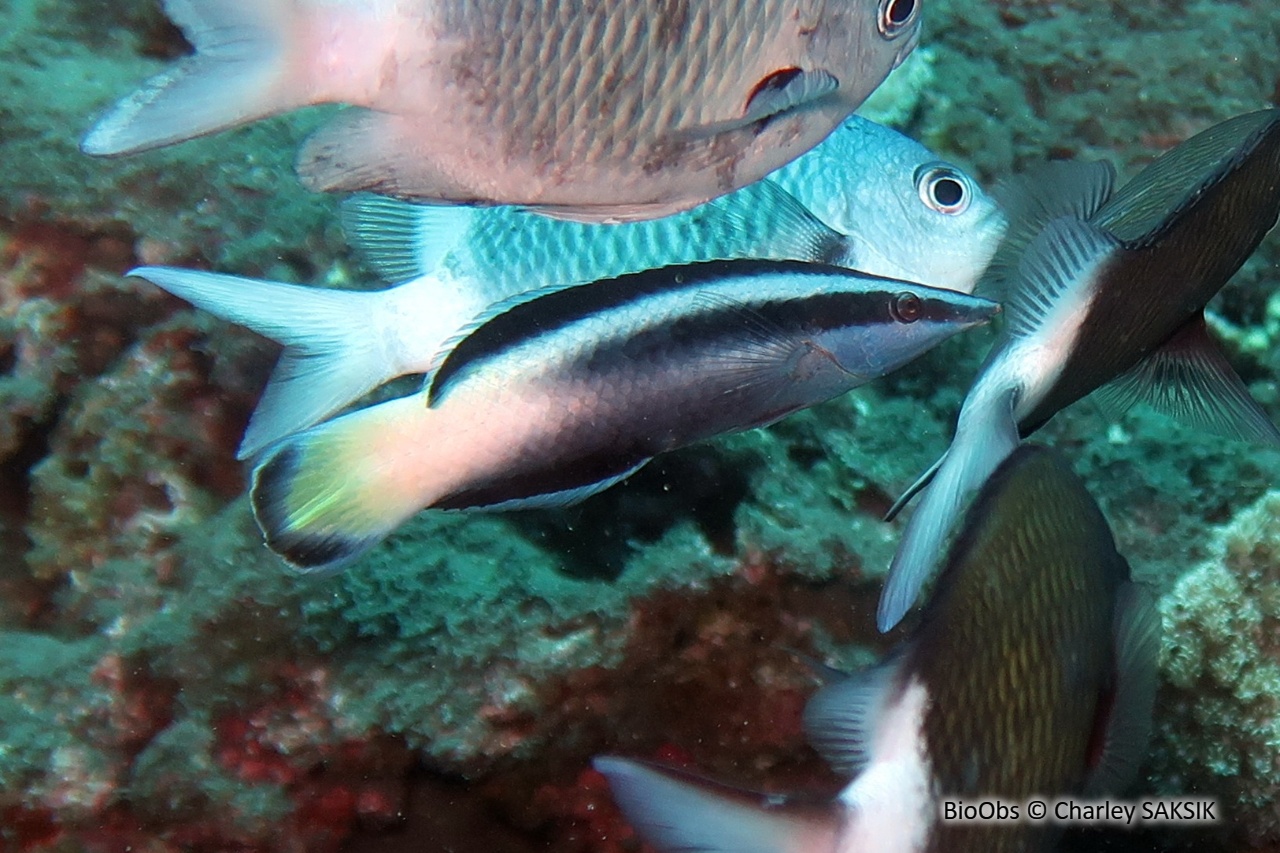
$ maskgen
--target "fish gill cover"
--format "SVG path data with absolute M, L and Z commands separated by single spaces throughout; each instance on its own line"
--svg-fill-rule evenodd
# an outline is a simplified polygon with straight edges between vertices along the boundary
M 391 850 L 409 843 L 443 850 L 637 850 L 588 757 L 607 750 L 684 762 L 748 786 L 830 795 L 841 784 L 804 745 L 799 714 L 815 680 L 791 649 L 854 668 L 874 661 L 873 606 L 899 530 L 878 520 L 893 498 L 945 447 L 955 411 L 991 337 L 971 332 L 903 373 L 773 427 L 675 454 L 620 488 L 572 511 L 505 517 L 420 516 L 354 570 L 327 582 L 298 581 L 264 549 L 249 517 L 235 448 L 276 353 L 259 338 L 196 312 L 122 272 L 138 263 L 204 266 L 245 275 L 344 287 L 370 279 L 342 245 L 334 199 L 307 193 L 291 176 L 296 143 L 332 113 L 324 107 L 134 158 L 93 161 L 77 149 L 89 117 L 189 49 L 152 2 L 14 0 L 0 39 L 0 406 L 0 839 L 6 850 Z M 1137 576 L 1160 591 L 1167 632 L 1155 743 L 1137 793 L 1213 793 L 1227 805 L 1227 820 L 1206 835 L 1177 831 L 1109 842 L 1152 849 L 1267 850 L 1280 846 L 1280 681 L 1277 455 L 1214 440 L 1139 409 L 1112 423 L 1084 402 L 1046 426 L 1041 439 L 1065 450 L 1102 505 Z M 880 92 L 899 127 L 990 184 L 1049 157 L 1108 159 L 1127 177 L 1194 131 L 1276 101 L 1280 78 L 1280 7 L 1273 2 L 930 1 L 921 46 L 905 67 L 911 85 Z M 1280 419 L 1279 241 L 1273 235 L 1211 306 L 1211 323 L 1255 398 Z

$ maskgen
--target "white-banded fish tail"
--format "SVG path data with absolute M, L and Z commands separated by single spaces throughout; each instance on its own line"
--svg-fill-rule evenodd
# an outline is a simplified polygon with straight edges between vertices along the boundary
M 592 764 L 608 779 L 615 798 L 630 822 L 663 853 L 698 851 L 705 853 L 823 853 L 837 850 L 838 818 L 835 808 L 786 802 L 782 798 L 733 789 L 681 771 L 652 764 L 614 757 L 599 757 Z
M 209 272 L 163 267 L 139 267 L 128 274 L 144 279 L 208 312 L 283 344 L 284 349 L 250 421 L 236 456 L 249 459 L 277 440 L 315 424 L 400 374 L 427 371 L 432 365 L 421 353 L 437 353 L 441 344 L 483 306 L 470 301 L 472 290 L 423 277 L 392 289 L 371 292 L 339 290 L 245 278 Z

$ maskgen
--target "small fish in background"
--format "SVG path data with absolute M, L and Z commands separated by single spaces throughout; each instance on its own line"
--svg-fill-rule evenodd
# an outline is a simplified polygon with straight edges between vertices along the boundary
M 964 824 L 941 821 L 942 799 L 999 799 L 1019 804 L 1032 796 L 1118 796 L 1133 780 L 1146 750 L 1157 680 L 1161 622 L 1149 592 L 1133 584 L 1104 517 L 1078 477 L 1056 453 L 1030 445 L 1017 449 L 986 483 L 968 512 L 934 594 L 912 636 L 883 665 L 819 690 L 806 707 L 804 724 L 813 744 L 835 768 L 854 777 L 833 803 L 824 806 L 740 791 L 657 765 L 614 757 L 596 759 L 626 817 L 658 850 L 715 853 L 993 853 L 1049 850 L 1056 834 L 1053 825 L 1027 822 Z
M 969 293 L 995 251 L 1006 223 L 997 206 L 967 174 L 898 132 L 854 116 L 814 150 L 771 177 L 692 210 L 663 219 L 605 227 L 546 219 L 508 207 L 477 209 L 420 205 L 374 196 L 356 196 L 343 206 L 344 224 L 350 239 L 384 279 L 399 286 L 376 292 L 330 290 L 178 268 L 144 267 L 131 272 L 208 311 L 280 342 L 286 347 L 250 422 L 237 455 L 249 459 L 275 441 L 318 422 L 398 375 L 431 373 L 447 340 L 488 306 L 519 293 L 586 282 L 669 265 L 745 257 L 826 262 L 875 274 Z M 805 205 L 821 211 L 821 222 Z
M 923 495 L 901 538 L 880 602 L 878 625 L 888 631 L 902 618 L 932 573 L 937 554 L 965 500 L 1012 450 L 1058 411 L 1100 388 L 1099 400 L 1116 412 L 1141 400 L 1189 424 L 1232 438 L 1276 446 L 1280 433 L 1250 394 L 1206 329 L 1203 308 L 1253 252 L 1280 216 L 1280 109 L 1240 115 L 1204 131 L 1162 155 L 1120 190 L 1112 192 L 1113 172 L 1106 164 L 1058 164 L 1029 179 L 1025 198 L 1011 202 L 1010 238 L 1016 243 L 1032 235 L 1008 284 L 1006 327 L 962 405 L 953 442 L 941 459 L 896 504 L 891 516 L 918 490 Z
M 757 180 L 816 145 L 867 98 L 918 43 L 922 0 L 850 0 L 832 5 L 802 0 L 691 0 L 681 3 L 657 0 L 165 0 L 165 9 L 197 51 L 116 105 L 91 129 L 81 146 L 90 155 L 119 155 L 163 146 L 311 104 L 342 103 L 353 105 L 306 142 L 297 167 L 308 187 L 325 191 L 361 190 L 444 203 L 525 205 L 556 216 L 587 221 L 650 219 L 686 209 Z
M 628 477 L 658 454 L 722 434 L 763 426 L 885 374 L 960 331 L 988 321 L 999 307 L 986 299 L 826 266 L 782 261 L 737 260 L 663 268 L 541 294 L 523 294 L 491 308 L 459 336 L 429 380 L 425 393 L 377 404 L 294 434 L 268 448 L 253 469 L 251 495 L 255 516 L 270 547 L 300 571 L 331 571 L 343 567 L 422 509 L 502 510 L 571 505 Z

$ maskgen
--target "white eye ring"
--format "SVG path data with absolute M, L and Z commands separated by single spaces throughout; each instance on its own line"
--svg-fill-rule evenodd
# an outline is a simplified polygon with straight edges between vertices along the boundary
M 881 33 L 884 37 L 891 40 L 896 38 L 911 27 L 917 20 L 921 0 L 881 0 L 878 17 L 878 26 Z
M 958 170 L 945 164 L 937 163 L 924 166 L 917 171 L 916 184 L 920 199 L 930 209 L 945 215 L 958 215 L 967 210 L 971 202 L 973 194 L 973 187 L 967 176 Z

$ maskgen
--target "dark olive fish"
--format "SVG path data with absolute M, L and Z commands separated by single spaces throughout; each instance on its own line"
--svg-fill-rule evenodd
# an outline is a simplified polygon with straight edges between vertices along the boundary
M 836 768 L 856 775 L 832 804 L 822 807 L 716 786 L 683 772 L 619 758 L 596 759 L 629 821 L 659 850 L 713 853 L 1028 853 L 1050 847 L 1056 828 L 1026 821 L 966 825 L 942 820 L 942 801 L 997 799 L 1022 808 L 1030 798 L 1117 794 L 1131 781 L 1145 751 L 1156 684 L 1160 618 L 1147 591 L 1129 582 L 1129 571 L 1095 502 L 1061 457 L 1030 445 L 1016 450 L 985 484 L 966 516 L 939 583 L 913 635 L 884 665 L 818 691 L 806 708 L 805 725 L 815 746 Z
M 1280 445 L 1280 433 L 1250 395 L 1206 330 L 1203 308 L 1252 253 L 1280 216 L 1280 109 L 1242 115 L 1203 132 L 1161 156 L 1120 191 L 1109 193 L 1110 167 L 1094 168 L 1092 180 L 1059 181 L 1050 196 L 1023 206 L 1034 220 L 1047 223 L 1023 252 L 1005 304 L 1009 323 L 962 405 L 953 442 L 942 458 L 898 503 L 923 488 L 922 500 L 903 533 L 880 604 L 878 622 L 883 631 L 898 623 L 932 573 L 935 558 L 965 500 L 1024 437 L 1039 428 L 1058 411 L 1101 387 L 1115 407 L 1143 400 L 1191 424 L 1235 438 Z M 1012 234 L 1035 232 L 1025 221 L 1010 228 Z
M 989 319 L 998 307 L 985 299 L 820 264 L 746 260 L 667 267 L 549 292 L 523 294 L 494 307 L 448 347 L 422 394 L 379 404 L 292 435 L 267 449 L 253 471 L 253 508 L 270 546 L 298 568 L 311 571 L 340 568 L 421 509 L 496 510 L 572 504 L 619 481 L 662 453 L 709 437 L 762 425 L 837 395 L 891 371 L 953 334 Z

